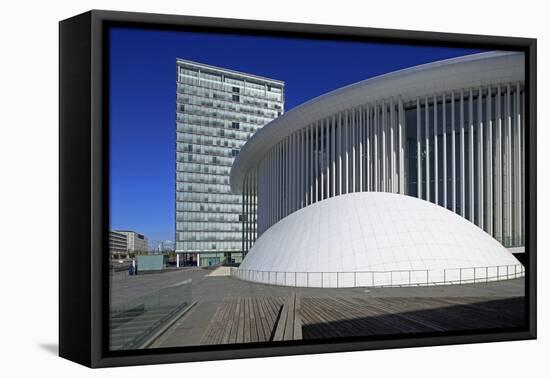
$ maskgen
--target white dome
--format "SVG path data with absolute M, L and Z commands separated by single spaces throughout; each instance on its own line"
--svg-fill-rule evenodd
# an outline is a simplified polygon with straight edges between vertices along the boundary
M 253 281 L 290 286 L 333 287 L 444 284 L 513 278 L 523 275 L 523 267 L 511 253 L 488 234 L 471 222 L 440 206 L 414 197 L 391 193 L 373 192 L 360 192 L 338 196 L 321 201 L 296 211 L 269 228 L 259 237 L 235 274 L 239 278 Z

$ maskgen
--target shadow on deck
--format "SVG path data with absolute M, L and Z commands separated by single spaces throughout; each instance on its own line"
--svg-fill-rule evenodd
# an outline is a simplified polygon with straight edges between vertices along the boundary
M 310 339 L 419 333 L 515 327 L 525 326 L 524 297 L 505 298 L 483 297 L 439 297 L 425 298 L 409 297 L 405 298 L 395 297 L 302 297 L 295 293 L 285 298 L 279 297 L 248 297 L 226 298 L 217 311 L 202 337 L 201 344 L 206 345 Z

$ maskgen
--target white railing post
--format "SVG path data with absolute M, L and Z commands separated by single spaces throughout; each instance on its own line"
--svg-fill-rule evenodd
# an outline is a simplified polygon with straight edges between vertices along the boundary
M 429 272 L 430 271 L 426 270 L 426 286 L 429 286 Z

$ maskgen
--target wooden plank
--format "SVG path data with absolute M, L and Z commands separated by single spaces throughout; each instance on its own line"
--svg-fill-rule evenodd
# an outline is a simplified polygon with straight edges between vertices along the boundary
M 229 343 L 231 332 L 236 323 L 235 318 L 235 310 L 237 305 L 237 301 L 233 299 L 230 303 L 230 306 L 227 315 L 227 319 L 222 337 L 221 344 L 225 344 Z
M 301 340 L 302 338 L 302 323 L 300 310 L 301 306 L 301 300 L 299 294 L 296 294 L 295 297 L 294 319 L 294 324 L 293 339 L 296 340 Z
M 257 321 L 259 320 L 256 315 L 255 302 L 254 298 L 250 296 L 249 301 L 250 316 L 249 314 L 250 321 L 250 326 L 251 330 L 250 333 L 250 342 L 258 342 L 259 338 Z
M 246 343 L 250 342 L 250 336 L 251 338 L 250 331 L 251 331 L 250 324 L 250 315 L 249 302 L 249 298 L 243 298 L 245 304 L 244 307 L 245 311 L 244 312 L 244 321 L 243 338 L 241 342 Z
M 235 312 L 233 316 L 235 320 L 233 321 L 235 322 L 232 329 L 231 330 L 231 335 L 229 339 L 229 343 L 232 344 L 236 344 L 234 343 L 240 342 L 239 337 L 239 328 L 241 320 L 242 304 L 242 303 L 239 298 L 234 299 L 237 303 L 237 304 L 235 308 Z
M 212 344 L 221 344 L 225 326 L 226 326 L 227 317 L 231 307 L 231 301 L 224 301 L 223 305 L 220 310 L 220 314 L 216 322 L 216 327 L 215 331 L 212 336 Z
M 255 298 L 258 321 L 257 326 L 258 324 L 259 340 L 260 342 L 264 342 L 269 341 L 270 333 L 267 317 L 265 313 L 264 306 L 264 297 L 259 297 Z
M 271 330 L 272 332 L 270 336 L 272 336 L 272 340 L 273 342 L 275 332 L 277 325 L 279 313 L 280 313 L 282 309 L 282 305 L 281 301 L 279 297 L 275 297 L 277 298 L 271 298 L 267 299 L 266 304 L 268 305 L 269 309 L 269 314 L 271 325 Z
M 273 329 L 273 323 L 270 318 L 270 316 L 265 303 L 266 300 L 263 296 L 260 300 L 260 308 L 262 312 L 262 325 L 264 333 L 264 340 L 266 341 L 270 341 L 271 334 Z
M 286 303 L 287 309 L 287 317 L 284 329 L 283 340 L 292 340 L 293 338 L 294 323 L 295 313 L 295 294 L 291 294 L 287 299 Z
M 279 317 L 276 326 L 276 328 L 273 340 L 276 341 L 282 341 L 284 337 L 284 333 L 285 331 L 288 314 L 288 307 L 286 303 L 281 307 L 281 308 Z

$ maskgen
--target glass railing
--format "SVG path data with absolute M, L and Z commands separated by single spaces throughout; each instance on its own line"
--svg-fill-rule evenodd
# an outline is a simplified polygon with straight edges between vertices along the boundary
M 124 303 L 112 306 L 110 313 L 110 350 L 124 350 L 145 348 L 167 327 L 180 316 L 192 304 L 192 280 L 188 279 L 178 283 L 130 300 Z M 120 279 L 124 280 L 133 278 L 126 275 L 120 275 Z
M 513 279 L 525 276 L 525 268 L 520 264 L 508 265 L 427 270 L 360 271 L 352 272 L 284 272 L 251 270 L 232 268 L 231 275 L 240 279 L 260 283 L 284 286 L 327 288 L 381 287 L 399 287 L 445 285 L 476 283 Z

